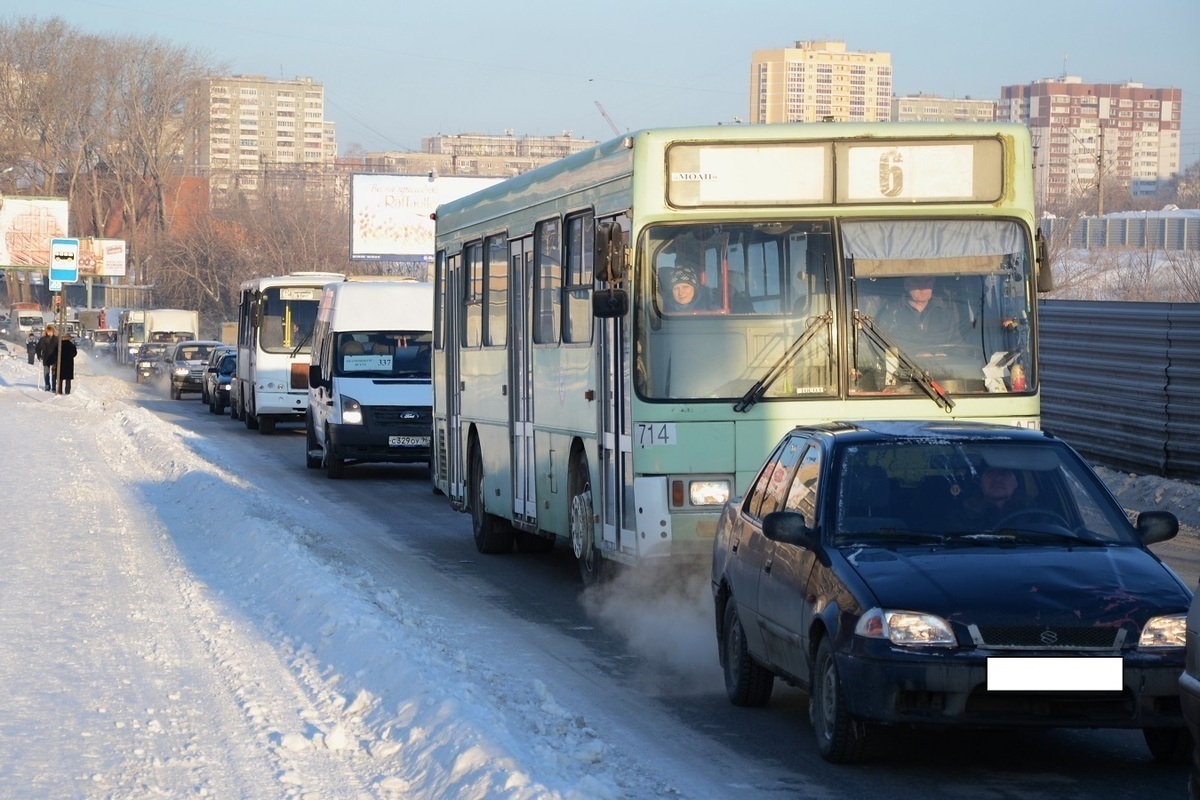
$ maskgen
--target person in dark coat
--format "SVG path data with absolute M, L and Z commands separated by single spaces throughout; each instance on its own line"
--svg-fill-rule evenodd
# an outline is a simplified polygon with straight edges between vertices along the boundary
M 72 381 L 74 376 L 74 361 L 78 349 L 72 340 L 70 332 L 65 332 L 61 342 L 60 362 L 58 365 L 55 383 L 57 394 L 70 394 Z
M 26 343 L 28 362 L 31 365 L 35 363 L 37 355 L 37 340 L 32 332 L 30 332 Z
M 36 353 L 43 366 L 43 389 L 47 391 L 54 391 L 52 380 L 51 370 L 57 358 L 58 346 L 58 338 L 55 334 L 53 325 L 47 325 L 42 336 L 38 341 L 36 348 Z

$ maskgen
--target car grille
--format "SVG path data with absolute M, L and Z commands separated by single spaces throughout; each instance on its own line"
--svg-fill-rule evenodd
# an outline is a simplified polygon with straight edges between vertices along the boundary
M 969 630 L 976 646 L 997 649 L 1046 650 L 1120 650 L 1125 640 L 1125 630 L 1120 628 L 1085 626 L 1023 625 L 970 625 Z
M 427 436 L 432 429 L 432 412 L 430 408 L 397 406 L 376 406 L 367 408 L 372 425 L 384 429 L 410 429 L 423 431 Z

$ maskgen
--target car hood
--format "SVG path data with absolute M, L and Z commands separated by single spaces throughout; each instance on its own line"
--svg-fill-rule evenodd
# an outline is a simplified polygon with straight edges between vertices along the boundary
M 847 547 L 841 552 L 883 608 L 929 612 L 966 623 L 988 621 L 1016 621 L 1029 622 L 1065 619 L 1078 622 L 1131 621 L 1141 624 L 1152 615 L 1186 612 L 1191 598 L 1187 589 L 1165 565 L 1143 550 L 1130 546 L 1068 548 L 1019 546 L 958 548 L 917 551 L 906 548 Z

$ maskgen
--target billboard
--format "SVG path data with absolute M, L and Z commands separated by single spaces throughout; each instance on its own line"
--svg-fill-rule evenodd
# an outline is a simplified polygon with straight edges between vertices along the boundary
M 51 239 L 67 237 L 68 223 L 68 201 L 64 198 L 42 198 L 5 196 L 0 200 L 0 268 L 14 267 L 18 268 L 48 270 L 51 258 Z
M 126 242 L 122 239 L 106 239 L 80 238 L 79 269 L 80 276 L 112 277 L 122 277 L 126 275 Z
M 421 176 L 365 173 L 356 173 L 351 175 L 350 194 L 350 256 L 352 260 L 405 261 L 432 261 L 434 250 L 434 222 L 430 216 L 440 204 L 454 200 L 500 182 L 500 178 Z

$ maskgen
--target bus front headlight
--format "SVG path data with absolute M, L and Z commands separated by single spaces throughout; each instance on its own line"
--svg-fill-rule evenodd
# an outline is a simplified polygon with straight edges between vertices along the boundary
M 342 424 L 349 425 L 361 425 L 363 421 L 362 409 L 360 403 L 355 399 L 348 396 L 342 395 L 341 400 L 341 412 Z
M 689 481 L 689 501 L 692 506 L 723 506 L 728 500 L 730 496 L 730 484 L 729 480 L 712 479 Z

